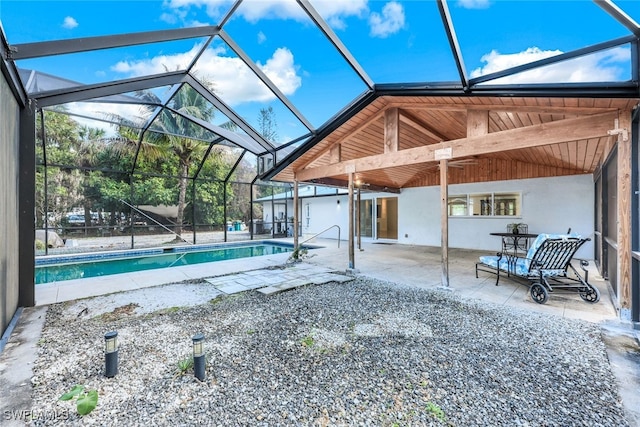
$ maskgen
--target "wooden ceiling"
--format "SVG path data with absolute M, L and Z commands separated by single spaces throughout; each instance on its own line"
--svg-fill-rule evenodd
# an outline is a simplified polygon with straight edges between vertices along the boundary
M 639 99 L 600 98 L 502 97 L 380 96 L 327 136 L 316 143 L 272 179 L 279 181 L 311 182 L 346 186 L 350 172 L 355 174 L 355 179 L 370 184 L 371 188 L 395 191 L 409 187 L 438 185 L 440 180 L 439 164 L 443 155 L 448 158 L 448 184 L 594 173 L 617 140 L 616 127 L 630 129 L 630 112 L 638 105 Z

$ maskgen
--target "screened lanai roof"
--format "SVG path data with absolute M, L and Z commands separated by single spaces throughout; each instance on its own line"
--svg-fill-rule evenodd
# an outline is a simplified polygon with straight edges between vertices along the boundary
M 143 131 L 169 132 L 242 148 L 258 156 L 267 156 L 265 177 L 287 180 L 292 177 L 281 171 L 323 141 L 342 124 L 380 102 L 398 103 L 397 95 L 412 103 L 408 96 L 456 97 L 468 101 L 475 96 L 582 97 L 631 99 L 638 97 L 638 47 L 640 4 L 635 1 L 493 1 L 489 0 L 429 1 L 199 0 L 169 0 L 117 2 L 104 1 L 2 1 L 0 11 L 4 42 L 1 50 L 25 88 L 22 97 L 45 109 L 64 106 L 66 113 L 91 125 L 113 130 L 110 114 L 134 118 L 149 101 L 138 96 L 141 90 L 155 94 L 153 108 L 189 120 L 192 124 L 179 129 L 154 129 L 153 119 L 138 124 Z M 216 113 L 206 122 L 175 105 L 176 95 L 193 88 Z M 424 130 L 414 137 L 424 139 L 427 120 L 414 113 L 401 115 L 402 120 Z M 362 147 L 379 136 L 358 135 Z M 431 132 L 433 141 L 457 135 Z

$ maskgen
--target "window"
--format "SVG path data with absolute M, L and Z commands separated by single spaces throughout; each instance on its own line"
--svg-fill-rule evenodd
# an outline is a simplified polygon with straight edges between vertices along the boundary
M 511 193 L 483 193 L 455 195 L 450 195 L 448 199 L 448 210 L 449 216 L 521 216 L 521 194 L 513 192 Z

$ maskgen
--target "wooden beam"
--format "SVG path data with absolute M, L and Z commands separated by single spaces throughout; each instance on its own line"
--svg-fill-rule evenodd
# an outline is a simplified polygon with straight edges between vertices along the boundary
M 462 112 L 476 109 L 497 112 L 529 113 L 536 114 L 553 114 L 576 115 L 584 115 L 599 114 L 618 111 L 620 107 L 590 107 L 558 106 L 519 105 L 503 104 L 480 104 L 473 106 L 463 103 L 456 104 L 446 103 L 420 103 L 396 101 L 392 101 L 387 104 L 387 107 L 396 107 L 405 110 L 423 111 L 427 110 L 458 111 Z
M 310 164 L 327 153 L 331 150 L 334 145 L 340 144 L 344 142 L 364 129 L 372 123 L 384 116 L 384 110 L 379 111 L 367 120 L 366 120 L 357 126 L 344 136 L 333 142 L 326 147 L 311 159 L 300 167 L 305 168 Z
M 406 124 L 412 127 L 422 133 L 438 141 L 448 140 L 445 136 L 429 128 L 412 117 L 404 111 L 401 111 L 400 118 L 401 122 Z
M 313 185 L 324 185 L 332 187 L 348 188 L 348 180 L 336 178 L 327 177 L 325 178 L 321 178 L 315 179 L 311 181 L 306 182 Z M 367 183 L 367 192 L 384 192 L 393 194 L 397 194 L 401 193 L 400 188 L 394 187 L 384 186 L 373 184 Z
M 384 153 L 397 152 L 399 148 L 399 132 L 400 128 L 399 117 L 399 110 L 396 108 L 389 108 L 384 113 Z
M 435 161 L 435 151 L 451 148 L 451 159 L 554 144 L 609 135 L 608 131 L 613 127 L 614 121 L 619 115 L 615 112 L 562 120 L 484 135 L 466 138 L 402 150 L 397 152 L 375 155 L 346 161 L 335 164 L 305 169 L 296 170 L 296 177 L 301 181 L 305 181 L 344 174 L 348 172 L 361 172 Z

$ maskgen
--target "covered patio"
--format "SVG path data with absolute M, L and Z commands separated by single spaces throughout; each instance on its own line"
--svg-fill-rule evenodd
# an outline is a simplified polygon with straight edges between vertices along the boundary
M 347 187 L 349 191 L 349 268 L 357 268 L 355 243 L 360 228 L 355 224 L 361 214 L 353 212 L 361 205 L 355 201 L 364 182 L 368 191 L 399 193 L 406 188 L 440 186 L 441 282 L 444 287 L 449 285 L 449 218 L 451 214 L 448 188 L 450 184 L 516 180 L 590 174 L 602 185 L 603 170 L 618 170 L 617 178 L 603 185 L 619 190 L 631 187 L 632 143 L 637 137 L 633 124 L 638 98 L 606 98 L 550 96 L 551 89 L 531 97 L 482 96 L 478 97 L 444 96 L 428 89 L 411 91 L 394 88 L 374 94 L 366 104 L 340 118 L 330 133 L 322 135 L 270 174 L 271 179 L 294 182 L 294 196 L 299 181 Z M 631 271 L 631 199 L 604 194 L 600 188 L 595 194 L 596 210 L 593 259 L 598 267 L 612 278 L 614 303 L 624 319 L 631 320 L 632 279 L 622 272 Z M 613 217 L 618 218 L 613 229 L 608 221 Z M 415 96 L 416 92 L 432 93 L 427 96 Z M 535 203 L 545 204 L 544 197 Z

